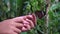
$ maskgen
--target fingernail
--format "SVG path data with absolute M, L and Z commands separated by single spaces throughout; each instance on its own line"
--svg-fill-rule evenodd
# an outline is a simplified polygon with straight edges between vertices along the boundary
M 28 20 L 27 18 L 26 20 Z
M 24 20 L 23 24 L 29 24 L 29 22 L 25 21 Z
M 22 31 L 25 31 L 28 30 L 24 27 L 22 27 Z

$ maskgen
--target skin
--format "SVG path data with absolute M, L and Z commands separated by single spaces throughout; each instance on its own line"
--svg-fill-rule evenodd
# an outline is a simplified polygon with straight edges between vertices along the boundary
M 27 31 L 33 28 L 34 28 L 36 22 L 36 18 L 35 15 L 31 14 L 33 15 L 29 15 L 18 17 L 14 18 L 2 21 L 0 24 L 0 34 L 18 34 L 22 32 Z

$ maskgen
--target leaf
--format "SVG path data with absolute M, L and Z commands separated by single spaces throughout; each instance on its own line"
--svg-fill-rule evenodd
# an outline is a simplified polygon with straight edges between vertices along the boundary
M 55 10 L 59 8 L 60 7 L 60 3 L 55 3 L 57 4 L 52 4 L 52 7 L 51 5 L 50 10 Z
M 27 34 L 27 32 L 23 32 L 20 34 Z

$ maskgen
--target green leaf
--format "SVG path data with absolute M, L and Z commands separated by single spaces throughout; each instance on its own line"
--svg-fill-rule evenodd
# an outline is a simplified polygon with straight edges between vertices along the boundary
M 27 32 L 23 32 L 20 34 L 27 34 Z

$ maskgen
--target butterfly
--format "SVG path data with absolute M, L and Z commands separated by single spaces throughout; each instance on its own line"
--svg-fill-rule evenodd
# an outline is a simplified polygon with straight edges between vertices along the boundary
M 43 18 L 46 14 L 46 12 L 42 11 L 37 11 L 35 12 L 36 16 L 40 19 Z

